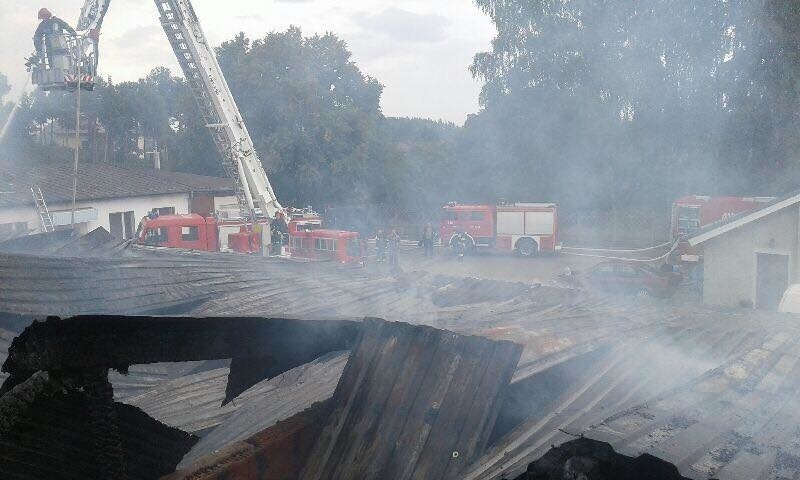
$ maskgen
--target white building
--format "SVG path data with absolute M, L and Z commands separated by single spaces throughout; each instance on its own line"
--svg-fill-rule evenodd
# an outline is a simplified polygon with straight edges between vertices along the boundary
M 84 234 L 101 226 L 120 239 L 132 238 L 140 219 L 153 209 L 158 209 L 160 213 L 196 213 L 207 214 L 217 211 L 238 211 L 230 179 L 148 169 L 129 170 L 102 164 L 84 164 L 79 169 L 77 186 L 75 222 L 78 231 Z M 40 188 L 56 229 L 70 228 L 73 181 L 72 165 L 62 164 L 44 165 L 34 164 L 9 167 L 0 165 L 0 241 L 22 235 L 42 232 L 42 226 L 30 187 Z

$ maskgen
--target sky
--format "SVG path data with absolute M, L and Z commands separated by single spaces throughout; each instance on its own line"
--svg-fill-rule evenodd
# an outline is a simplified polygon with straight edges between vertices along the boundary
M 306 35 L 331 31 L 347 42 L 356 63 L 363 72 L 379 80 L 385 87 L 381 106 L 385 115 L 440 119 L 462 124 L 468 114 L 477 112 L 480 83 L 473 79 L 467 70 L 475 53 L 489 49 L 495 30 L 489 18 L 468 0 L 192 0 L 207 36 L 216 46 L 242 30 L 251 38 L 261 37 L 270 30 L 284 30 L 291 25 L 299 26 Z M 153 0 L 113 0 L 102 30 L 100 74 L 116 82 L 137 79 L 156 66 L 164 65 L 180 72 L 159 24 Z M 17 92 L 27 79 L 23 59 L 33 50 L 31 37 L 38 23 L 36 16 L 39 8 L 45 6 L 72 25 L 76 23 L 83 0 L 54 0 L 40 5 L 29 0 L 0 0 L 0 72 L 6 74 Z

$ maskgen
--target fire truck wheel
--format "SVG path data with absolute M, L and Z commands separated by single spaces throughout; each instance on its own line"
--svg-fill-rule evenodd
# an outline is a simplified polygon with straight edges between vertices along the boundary
M 538 246 L 536 242 L 532 239 L 528 238 L 522 238 L 517 243 L 517 249 L 518 253 L 522 256 L 529 257 L 535 256 L 538 252 Z

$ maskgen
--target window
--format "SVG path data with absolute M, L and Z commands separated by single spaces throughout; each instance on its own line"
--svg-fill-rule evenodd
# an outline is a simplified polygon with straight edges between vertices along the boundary
M 485 212 L 479 211 L 473 211 L 475 212 L 470 212 L 470 220 L 473 221 L 483 221 L 485 218 Z
M 129 211 L 125 212 L 118 212 L 109 214 L 109 219 L 110 233 L 115 237 L 121 239 L 129 239 L 134 237 L 136 231 L 135 220 L 133 211 Z
M 457 213 L 454 211 L 445 211 L 443 217 L 444 219 L 449 221 L 453 221 L 457 220 Z
M 304 238 L 300 237 L 291 237 L 291 248 L 295 250 L 305 250 L 309 249 L 310 244 L 309 239 Z
M 699 229 L 700 227 L 700 208 L 696 206 L 682 206 L 678 208 L 677 225 L 678 233 L 682 235 L 689 234 Z
M 199 227 L 195 226 L 188 227 L 181 227 L 181 237 L 182 241 L 195 241 L 199 240 Z
M 315 241 L 315 249 L 319 251 L 335 251 L 335 243 L 333 239 L 316 238 Z
M 175 213 L 175 207 L 161 207 L 156 209 L 159 215 L 174 215 Z
M 151 228 L 146 230 L 144 245 L 152 245 L 156 246 L 168 241 L 168 232 L 166 227 L 161 227 L 159 228 Z

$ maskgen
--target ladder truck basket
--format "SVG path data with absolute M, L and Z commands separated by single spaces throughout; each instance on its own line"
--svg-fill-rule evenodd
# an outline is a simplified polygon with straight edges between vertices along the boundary
M 31 81 L 43 91 L 60 90 L 75 90 L 80 82 L 81 90 L 93 90 L 96 82 L 97 46 L 96 42 L 87 35 L 73 36 L 67 33 L 57 35 L 49 34 L 43 44 L 42 54 L 34 54 L 29 60 L 27 65 L 31 74 Z

